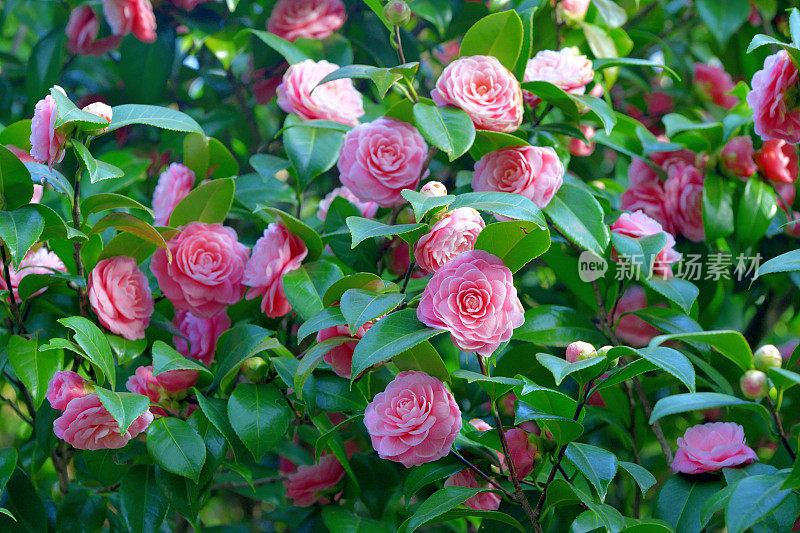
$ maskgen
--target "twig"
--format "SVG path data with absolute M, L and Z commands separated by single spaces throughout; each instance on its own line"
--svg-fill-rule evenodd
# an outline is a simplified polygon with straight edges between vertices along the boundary
M 8 372 L 7 370 L 3 370 L 3 374 L 7 380 L 15 386 L 21 395 L 28 411 L 31 419 L 35 420 L 36 416 L 36 411 L 34 405 L 33 399 L 26 387 L 18 380 L 13 378 Z
M 413 271 L 416 265 L 415 261 L 411 261 L 409 266 L 404 277 L 400 293 L 405 294 L 406 289 L 410 279 Z
M 25 329 L 22 317 L 14 292 L 11 280 L 9 263 L 5 249 L 5 243 L 0 244 L 0 257 L 3 263 L 3 271 L 4 279 L 8 289 L 10 305 L 14 320 L 20 333 L 24 333 Z
M 490 484 L 505 494 L 510 500 L 516 501 L 516 496 L 503 487 L 491 477 L 483 472 L 476 466 L 460 454 L 453 448 L 452 452 L 457 458 L 469 468 Z
M 78 156 L 79 161 L 75 177 L 74 196 L 72 210 L 72 215 L 73 227 L 80 232 L 81 226 L 80 194 L 82 165 Z M 78 276 L 85 279 L 85 272 L 81 256 L 82 243 L 80 239 L 75 239 L 73 243 L 73 257 L 76 264 L 76 272 Z M 83 318 L 88 316 L 88 300 L 86 290 L 79 284 L 75 284 L 79 299 L 80 314 Z
M 3 401 L 7 403 L 20 417 L 24 421 L 33 427 L 33 420 L 22 412 L 16 404 L 17 403 L 13 401 L 0 395 L 0 401 Z
M 796 456 L 794 452 L 791 448 L 782 424 L 780 416 L 775 407 L 774 403 L 770 397 L 766 396 L 768 406 L 775 422 L 777 431 L 783 445 L 787 451 L 793 463 L 796 459 Z
M 671 448 L 664 434 L 659 421 L 655 420 L 651 425 L 654 433 L 661 447 L 668 466 L 672 464 L 673 456 Z M 632 378 L 633 385 L 638 395 L 647 419 L 650 420 L 652 413 L 652 409 L 640 381 L 637 377 Z

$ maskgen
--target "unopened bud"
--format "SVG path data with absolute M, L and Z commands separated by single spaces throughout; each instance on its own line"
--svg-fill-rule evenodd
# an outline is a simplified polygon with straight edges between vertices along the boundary
M 420 190 L 420 193 L 428 197 L 441 197 L 447 195 L 447 190 L 444 184 L 438 181 L 431 181 L 424 184 Z
M 112 119 L 113 113 L 112 108 L 106 104 L 101 102 L 94 102 L 84 107 L 83 110 L 98 116 L 104 119 L 110 123 Z M 93 131 L 93 133 L 98 135 L 106 132 L 107 128 L 108 127 Z
M 396 221 L 397 224 L 412 224 L 416 221 L 414 213 L 412 209 L 408 207 L 404 207 L 398 214 Z
M 257 357 L 251 357 L 244 361 L 241 368 L 242 374 L 250 381 L 256 383 L 261 381 L 268 374 L 269 366 L 263 358 L 255 356 Z
M 740 387 L 745 397 L 754 400 L 762 398 L 766 396 L 769 389 L 767 381 L 767 377 L 764 372 L 757 370 L 747 370 L 742 376 L 740 380 Z
M 782 357 L 777 347 L 771 344 L 763 345 L 754 353 L 754 362 L 756 369 L 766 373 L 770 367 L 776 368 L 780 368 L 782 364 Z
M 566 358 L 567 362 L 572 363 L 585 360 L 594 357 L 598 355 L 594 347 L 589 343 L 582 341 L 576 341 L 569 344 L 566 349 Z
M 396 26 L 401 26 L 407 23 L 411 17 L 411 10 L 408 4 L 402 0 L 390 0 L 383 8 L 382 14 L 385 21 L 390 24 Z

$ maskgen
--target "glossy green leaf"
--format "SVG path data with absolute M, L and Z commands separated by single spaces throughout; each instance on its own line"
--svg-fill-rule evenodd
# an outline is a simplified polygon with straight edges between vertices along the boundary
M 339 151 L 344 141 L 344 136 L 342 132 L 326 128 L 304 125 L 302 120 L 293 114 L 286 117 L 285 126 L 297 126 L 286 129 L 283 134 L 284 148 L 298 176 L 300 190 L 304 189 L 315 178 L 322 173 L 330 169 L 336 162 L 339 156 Z
M 543 353 L 537 353 L 536 357 L 540 364 L 552 373 L 555 381 L 556 385 L 560 385 L 566 377 L 578 373 L 575 378 L 580 383 L 585 383 L 587 377 L 590 379 L 601 374 L 607 359 L 604 357 L 594 357 L 581 361 L 570 363 L 563 358 Z
M 401 304 L 405 298 L 403 294 L 391 292 L 387 293 L 376 293 L 360 289 L 348 289 L 341 298 L 340 307 L 349 327 L 351 334 L 355 334 L 358 329 L 366 323 L 387 314 Z
M 231 207 L 233 200 L 235 187 L 233 178 L 224 178 L 209 181 L 201 185 L 192 191 L 176 205 L 169 219 L 170 226 L 175 227 L 183 226 L 194 221 L 212 224 L 224 221 Z
M 668 341 L 675 340 L 694 341 L 709 344 L 715 348 L 723 355 L 735 363 L 742 371 L 746 371 L 752 367 L 753 355 L 752 351 L 747 341 L 741 333 L 737 331 L 727 330 L 721 330 L 717 331 L 706 331 L 682 333 L 657 336 L 651 340 L 650 346 L 656 346 L 661 345 Z
M 293 64 L 301 62 L 309 58 L 306 54 L 293 44 L 272 33 L 249 29 L 247 31 L 256 36 L 268 46 L 283 56 L 289 64 Z
M 429 143 L 446 154 L 451 162 L 463 154 L 471 147 L 475 137 L 475 127 L 470 117 L 463 110 L 453 107 L 440 107 L 430 103 L 421 102 L 414 104 L 413 110 L 414 120 L 418 130 Z
M 724 3 L 713 0 L 696 0 L 696 4 L 697 13 L 720 45 L 724 46 L 733 34 L 744 24 L 751 12 L 751 4 L 746 0 L 730 0 Z
M 773 188 L 762 181 L 754 180 L 748 180 L 739 203 L 736 220 L 736 232 L 737 240 L 745 246 L 757 243 L 765 234 L 778 209 Z
M 158 465 L 168 471 L 198 482 L 203 465 L 206 459 L 206 447 L 203 441 L 196 431 L 186 422 L 180 419 L 172 417 L 161 417 L 151 423 L 147 432 L 147 448 L 150 454 Z
M 318 332 L 323 329 L 340 325 L 346 325 L 347 323 L 339 307 L 328 307 L 319 312 L 318 314 L 303 323 L 299 328 L 297 334 L 298 341 L 301 342 L 310 335 Z
M 450 382 L 450 373 L 447 368 L 439 353 L 429 341 L 424 341 L 393 357 L 392 361 L 397 368 L 402 371 L 412 370 L 425 372 L 427 374 L 435 377 L 444 382 Z
M 0 241 L 3 241 L 10 252 L 14 265 L 18 266 L 20 262 L 32 247 L 39 239 L 45 227 L 45 220 L 34 206 L 24 206 L 12 211 L 0 211 Z
M 87 198 L 81 202 L 81 214 L 84 216 L 113 209 L 135 209 L 144 211 L 153 216 L 153 211 L 149 208 L 135 200 L 119 194 L 111 193 L 98 193 Z
M 31 199 L 33 191 L 33 185 L 31 175 L 29 171 L 19 158 L 4 146 L 0 143 L 0 207 L 4 210 L 13 210 L 28 204 Z
M 347 218 L 347 225 L 352 235 L 352 242 L 351 247 L 355 248 L 358 244 L 367 239 L 377 237 L 385 237 L 397 235 L 403 235 L 414 232 L 423 233 L 421 232 L 429 226 L 421 223 L 388 225 L 372 219 L 351 216 Z
M 635 463 L 623 461 L 618 461 L 618 466 L 620 467 L 630 474 L 640 488 L 643 496 L 646 495 L 647 491 L 657 483 L 657 479 L 645 468 Z
M 765 408 L 759 404 L 723 394 L 710 392 L 701 392 L 697 393 L 687 393 L 668 396 L 661 399 L 654 406 L 650 420 L 650 424 L 666 416 L 684 412 L 702 410 L 719 407 L 734 406 L 742 407 L 756 412 L 767 420 L 769 415 Z
M 660 294 L 678 306 L 684 313 L 689 314 L 699 294 L 699 288 L 689 281 L 684 279 L 675 277 L 668 279 L 664 279 L 657 277 L 653 277 L 643 281 L 644 285 Z
M 136 465 L 129 470 L 121 482 L 119 491 L 120 511 L 126 526 L 131 533 L 154 533 L 159 531 L 168 510 L 169 502 L 161 493 L 156 483 L 154 468 L 148 465 Z
M 464 36 L 460 48 L 460 56 L 488 55 L 496 57 L 507 69 L 513 70 L 521 51 L 523 40 L 523 22 L 514 10 L 508 10 L 489 15 L 479 20 L 471 26 Z
M 121 434 L 127 432 L 131 424 L 148 410 L 150 403 L 148 397 L 140 394 L 125 392 L 117 392 L 99 387 L 96 387 L 95 391 L 103 405 L 117 422 Z
M 101 232 L 109 227 L 113 227 L 119 231 L 126 232 L 133 234 L 148 242 L 166 250 L 169 259 L 171 262 L 171 253 L 167 248 L 166 242 L 161 233 L 150 224 L 139 218 L 127 213 L 116 212 L 108 214 L 95 224 L 89 234 L 90 236 Z
M 152 349 L 153 369 L 153 377 L 169 371 L 176 370 L 195 370 L 199 372 L 200 376 L 199 381 L 209 383 L 212 379 L 212 374 L 205 366 L 193 359 L 185 357 L 174 349 L 162 341 L 158 340 L 153 343 Z
M 322 261 L 317 262 L 305 264 L 296 270 L 286 273 L 283 277 L 283 286 L 286 297 L 293 309 L 305 320 L 312 318 L 324 308 L 322 299 L 325 292 L 333 283 L 342 277 L 341 270 L 334 264 Z
M 473 248 L 486 251 L 500 258 L 513 273 L 518 271 L 532 260 L 545 252 L 550 247 L 550 237 L 549 230 L 533 222 L 517 221 L 500 222 L 487 225 L 480 233 Z
M 407 533 L 411 533 L 423 525 L 435 522 L 440 516 L 461 504 L 469 498 L 482 491 L 484 489 L 479 489 L 456 486 L 450 486 L 438 490 L 422 502 L 412 515 L 400 528 Z
M 270 385 L 262 384 L 241 383 L 235 389 L 228 402 L 228 415 L 231 425 L 236 433 L 258 462 L 268 451 L 284 438 L 292 418 L 287 402 L 278 389 Z
M 197 122 L 186 114 L 170 108 L 149 105 L 127 104 L 118 106 L 112 108 L 113 115 L 111 123 L 108 127 L 108 132 L 113 131 L 122 127 L 137 124 L 147 125 L 163 129 L 182 132 L 205 134 Z
M 13 334 L 8 340 L 6 349 L 8 360 L 18 377 L 30 393 L 35 408 L 39 408 L 43 401 L 48 388 L 48 383 L 55 373 L 62 370 L 63 360 L 63 351 L 59 349 L 43 351 L 39 349 L 39 342 L 37 338 L 27 339 Z
M 82 350 L 88 360 L 103 374 L 110 384 L 112 391 L 115 387 L 115 381 L 116 377 L 114 361 L 110 345 L 103 333 L 96 325 L 86 318 L 78 316 L 63 318 L 57 321 L 74 332 L 74 339 L 77 344 Z
M 471 207 L 476 210 L 498 214 L 513 219 L 533 222 L 543 228 L 547 228 L 544 217 L 538 207 L 530 200 L 523 196 L 511 193 L 499 192 L 473 192 L 458 194 L 448 209 L 452 210 L 462 207 Z
M 238 371 L 242 362 L 251 357 L 258 355 L 267 350 L 281 351 L 285 350 L 276 339 L 272 337 L 273 332 L 251 324 L 238 324 L 221 335 L 217 342 L 215 359 L 217 363 L 215 376 L 212 389 L 221 383 L 228 383 Z
M 727 529 L 731 533 L 743 533 L 764 517 L 772 512 L 791 494 L 791 490 L 781 490 L 782 477 L 774 475 L 754 475 L 740 481 L 732 492 L 725 513 Z
M 404 198 L 409 201 L 414 211 L 417 222 L 421 222 L 427 213 L 432 210 L 438 208 L 445 207 L 452 203 L 457 198 L 453 195 L 448 195 L 437 197 L 430 197 L 416 191 L 405 189 L 400 192 Z
M 718 478 L 709 478 L 701 476 L 674 474 L 662 485 L 657 498 L 654 516 L 664 520 L 674 528 L 676 532 L 685 533 L 700 533 L 708 522 L 701 519 L 701 508 L 705 502 L 723 488 Z
M 566 458 L 576 466 L 592 485 L 595 489 L 601 501 L 605 499 L 606 494 L 609 484 L 616 474 L 617 468 L 617 459 L 614 454 L 602 448 L 586 444 L 572 442 L 568 445 L 565 454 Z
M 551 223 L 573 243 L 602 257 L 610 241 L 608 226 L 604 223 L 603 210 L 598 201 L 584 189 L 569 185 L 563 185 L 543 211 Z
M 604 345 L 607 341 L 604 336 L 591 321 L 582 314 L 572 309 L 560 306 L 542 305 L 526 311 L 524 324 L 514 330 L 513 339 L 549 346 L 566 346 L 577 338 L 596 345 Z
M 314 344 L 302 357 L 297 366 L 294 376 L 293 388 L 296 392 L 298 399 L 303 400 L 303 388 L 308 378 L 316 367 L 322 362 L 324 356 L 332 350 L 345 343 L 354 340 L 350 337 L 344 336 L 336 336 Z

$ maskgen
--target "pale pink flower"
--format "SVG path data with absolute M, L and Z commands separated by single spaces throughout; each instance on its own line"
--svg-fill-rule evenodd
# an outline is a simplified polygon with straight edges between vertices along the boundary
M 324 39 L 343 26 L 346 16 L 345 7 L 341 0 L 279 0 L 274 6 L 267 22 L 268 31 L 291 42 L 299 38 L 316 39 Z
M 592 81 L 594 74 L 591 61 L 574 47 L 568 47 L 557 51 L 549 50 L 541 50 L 532 58 L 528 60 L 523 78 L 525 82 L 534 81 L 543 81 L 551 83 L 565 91 L 574 94 L 584 94 L 586 85 Z M 541 101 L 538 97 L 527 91 L 523 91 L 525 100 L 529 105 L 536 106 Z
M 417 318 L 431 328 L 448 330 L 456 346 L 466 352 L 474 352 L 488 357 L 504 342 L 510 339 L 514 329 L 522 325 L 524 321 L 523 309 L 514 286 L 512 273 L 498 257 L 481 250 L 472 250 L 461 254 L 441 267 L 433 276 L 423 292 L 417 311 Z
M 381 458 L 402 463 L 406 468 L 434 461 L 446 456 L 462 427 L 461 412 L 452 394 L 440 380 L 423 372 L 415 371 L 405 371 L 398 374 L 383 392 L 377 394 L 365 410 L 364 423 L 370 435 L 373 447 Z
M 660 334 L 660 331 L 640 318 L 632 314 L 622 315 L 626 313 L 632 313 L 648 307 L 646 294 L 644 289 L 637 285 L 631 285 L 619 299 L 613 319 L 616 324 L 615 333 L 621 341 L 635 348 L 647 346 L 652 338 Z M 654 304 L 658 307 L 667 307 L 663 304 Z
M 592 0 L 561 0 L 556 4 L 556 0 L 552 0 L 552 4 L 556 5 L 557 11 L 561 16 L 570 19 L 582 20 L 585 16 L 591 1 Z
M 345 78 L 331 81 L 319 86 L 316 86 L 324 77 L 339 69 L 338 65 L 322 60 L 318 62 L 306 60 L 290 66 L 284 74 L 282 81 L 277 90 L 278 104 L 285 112 L 297 114 L 302 120 L 323 119 L 353 126 L 358 124 L 358 120 L 364 113 L 362 95 L 355 89 L 351 79 Z
M 343 186 L 336 188 L 328 194 L 319 202 L 317 216 L 322 221 L 326 220 L 329 209 L 331 204 L 335 198 L 340 197 L 345 199 L 359 210 L 365 218 L 374 218 L 379 207 L 378 203 L 373 201 L 362 201 L 347 187 Z
M 438 106 L 450 105 L 461 108 L 469 115 L 477 129 L 505 132 L 515 131 L 521 123 L 523 118 L 522 91 L 519 83 L 511 72 L 492 56 L 477 55 L 461 57 L 448 65 L 437 80 L 435 87 L 430 96 Z
M 72 371 L 60 371 L 55 373 L 49 382 L 46 397 L 51 405 L 55 409 L 64 410 L 72 399 L 86 396 L 94 391 L 94 386 L 78 374 Z
M 569 363 L 573 363 L 585 360 L 596 356 L 597 353 L 593 345 L 584 341 L 574 341 L 567 346 L 565 353 L 565 360 Z
M 694 84 L 703 95 L 715 104 L 728 109 L 733 108 L 738 102 L 738 97 L 729 94 L 733 89 L 735 85 L 730 75 L 724 69 L 721 65 L 709 65 L 698 62 L 694 64 Z
M 675 233 L 667 205 L 667 199 L 664 187 L 654 170 L 641 159 L 634 158 L 628 169 L 629 187 L 621 196 L 621 210 L 633 212 L 640 210 L 659 223 L 669 233 Z
M 184 165 L 177 163 L 172 163 L 165 171 L 161 173 L 153 194 L 153 209 L 155 216 L 154 225 L 167 226 L 169 223 L 169 219 L 174 209 L 180 201 L 184 199 L 191 191 L 195 183 L 196 178 L 194 172 Z
M 423 172 L 428 148 L 422 135 L 411 124 L 387 117 L 382 117 L 374 121 L 359 125 L 346 134 L 337 166 L 340 173 L 340 181 L 355 195 L 363 201 L 373 201 L 384 208 L 407 202 L 400 194 L 403 189 L 415 190 L 421 178 L 428 174 Z
M 758 459 L 756 453 L 746 445 L 744 431 L 742 427 L 734 423 L 727 423 L 718 422 L 692 426 L 686 431 L 683 437 L 677 439 L 678 448 L 672 463 L 673 470 L 688 474 L 696 474 L 717 471 L 727 467 L 733 467 L 751 463 Z
M 657 276 L 672 277 L 671 264 L 680 260 L 681 254 L 674 250 L 675 240 L 670 233 L 665 231 L 659 223 L 646 215 L 643 211 L 636 211 L 632 213 L 622 213 L 616 222 L 610 225 L 610 231 L 632 238 L 639 238 L 664 232 L 666 236 L 666 242 L 663 248 L 657 255 L 653 265 L 653 271 Z M 612 256 L 617 260 L 616 253 Z
M 173 336 L 173 343 L 177 351 L 186 357 L 192 358 L 200 361 L 207 366 L 213 362 L 217 342 L 220 336 L 231 327 L 231 320 L 224 311 L 211 318 L 203 318 L 197 317 L 186 311 L 177 309 L 172 323 L 186 338 L 178 336 Z
M 499 495 L 490 491 L 483 491 L 469 498 L 463 503 L 465 506 L 475 510 L 496 511 L 499 507 L 501 499 Z M 445 481 L 444 486 L 456 486 L 472 488 L 482 488 L 487 484 L 479 485 L 472 471 L 468 469 L 465 469 L 452 475 Z
M 339 376 L 347 379 L 351 379 L 352 357 L 358 342 L 372 326 L 375 322 L 371 321 L 361 326 L 352 336 L 348 327 L 343 325 L 326 328 L 319 331 L 315 339 L 319 343 L 335 337 L 349 337 L 353 339 L 333 348 L 323 356 L 323 360 L 331 366 L 334 372 Z
M 570 137 L 568 148 L 572 155 L 578 157 L 589 157 L 594 151 L 595 147 L 595 143 L 591 141 L 595 134 L 595 128 L 589 125 L 580 125 L 580 130 L 584 135 L 588 142 L 587 142 L 575 137 Z
M 737 136 L 728 141 L 721 152 L 720 158 L 723 168 L 733 175 L 742 178 L 747 178 L 753 175 L 758 169 L 754 159 L 755 154 L 751 138 L 748 136 Z
M 103 102 L 98 101 L 87 105 L 82 110 L 93 114 L 104 119 L 109 123 L 112 121 L 113 113 L 112 108 Z M 99 130 L 93 130 L 92 133 L 98 135 L 106 132 L 108 128 L 97 129 Z
M 337 487 L 344 476 L 345 472 L 338 459 L 332 454 L 321 455 L 318 463 L 311 465 L 300 465 L 295 473 L 289 474 L 284 482 L 287 497 L 293 500 L 293 505 L 300 507 L 308 507 L 316 503 L 324 505 L 328 504 L 334 496 Z
M 434 224 L 429 232 L 419 238 L 415 245 L 414 252 L 417 264 L 424 270 L 430 273 L 438 271 L 442 266 L 462 253 L 473 249 L 478 236 L 486 225 L 477 210 L 467 207 L 463 207 L 448 212 Z
M 776 139 L 784 140 L 791 144 L 798 144 L 800 140 L 800 108 L 797 103 L 797 97 L 798 71 L 785 50 L 780 51 L 766 58 L 763 69 L 755 73 L 751 82 L 752 89 L 747 96 L 747 102 L 753 110 L 755 131 L 763 140 Z
M 18 301 L 20 300 L 18 289 L 21 282 L 24 277 L 30 274 L 51 274 L 55 271 L 68 272 L 65 266 L 57 255 L 43 247 L 41 247 L 34 251 L 29 251 L 21 261 L 18 269 L 9 263 L 9 271 L 14 298 Z M 0 290 L 9 290 L 4 276 L 0 276 Z M 31 295 L 31 297 L 38 296 L 48 289 L 44 287 Z M 0 268 L 2 264 L 0 261 Z
M 283 287 L 283 275 L 300 267 L 308 252 L 306 245 L 300 238 L 290 233 L 288 229 L 281 223 L 271 223 L 256 243 L 244 271 L 243 284 L 249 287 L 246 298 L 250 300 L 262 296 L 261 309 L 269 317 L 274 318 L 282 316 L 290 312 L 292 308 L 286 298 Z
M 94 11 L 89 5 L 82 5 L 72 11 L 65 31 L 67 36 L 67 48 L 72 52 L 79 55 L 89 55 L 98 57 L 117 47 L 121 43 L 122 36 L 112 35 L 98 40 L 99 20 Z
M 129 340 L 141 339 L 145 337 L 145 330 L 149 325 L 154 306 L 154 302 L 146 276 L 138 267 L 136 260 L 130 257 L 116 256 L 99 261 L 90 274 L 87 285 L 89 301 L 101 324 L 110 331 Z
M 30 155 L 39 162 L 50 166 L 63 160 L 65 152 L 63 148 L 66 138 L 64 134 L 55 130 L 55 124 L 57 117 L 57 104 L 51 95 L 47 95 L 44 99 L 40 100 L 35 106 L 31 127 L 30 141 L 31 145 Z
M 490 425 L 481 419 L 475 418 L 469 421 L 470 425 L 477 430 L 482 432 L 489 431 L 493 429 Z
M 764 142 L 762 146 L 756 154 L 756 162 L 764 177 L 775 183 L 781 183 L 792 184 L 797 181 L 800 173 L 800 167 L 797 150 L 794 146 L 783 140 L 769 140 Z
M 118 449 L 123 447 L 133 438 L 147 429 L 154 418 L 148 410 L 140 416 L 133 422 L 125 433 L 121 434 L 118 422 L 114 419 L 100 401 L 97 394 L 90 394 L 86 396 L 72 399 L 61 416 L 54 421 L 54 432 L 57 437 L 67 442 L 77 449 L 97 450 L 102 449 Z
M 701 170 L 680 160 L 671 160 L 665 167 L 668 177 L 664 185 L 669 215 L 675 229 L 689 239 L 696 242 L 702 242 L 705 238 L 703 219 L 703 189 L 705 176 Z
M 420 193 L 428 197 L 441 197 L 447 195 L 447 190 L 444 184 L 438 181 L 430 181 L 421 186 Z
M 167 245 L 172 255 L 172 263 L 168 262 L 166 250 L 162 248 L 157 249 L 151 260 L 151 269 L 163 294 L 178 308 L 190 312 L 197 317 L 210 318 L 222 312 L 227 306 L 239 302 L 246 290 L 242 282 L 250 250 L 239 242 L 236 231 L 219 223 L 211 224 L 192 222 L 179 228 L 177 235 L 168 241 Z
M 122 36 L 133 33 L 136 38 L 144 42 L 154 42 L 156 38 L 156 21 L 150 0 L 102 0 L 105 16 L 113 34 L 118 36 Z

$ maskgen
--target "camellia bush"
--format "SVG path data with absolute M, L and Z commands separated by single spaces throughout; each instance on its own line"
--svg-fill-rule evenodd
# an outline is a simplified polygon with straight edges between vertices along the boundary
M 800 250 L 800 204 L 796 198 L 800 133 L 800 12 L 785 0 L 388 0 L 0 0 L 0 403 L 0 532 L 324 531 L 345 532 L 482 531 L 689 533 L 708 531 L 783 533 L 800 529 Z

